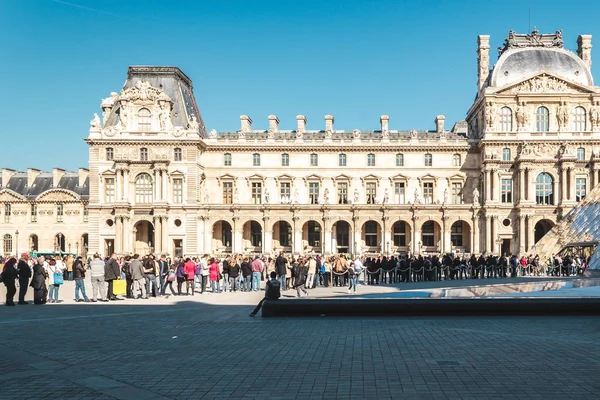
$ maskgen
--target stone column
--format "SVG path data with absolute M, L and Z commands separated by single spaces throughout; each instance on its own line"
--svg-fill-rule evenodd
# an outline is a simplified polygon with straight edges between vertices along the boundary
M 167 170 L 164 170 L 160 173 L 162 173 L 162 183 L 161 181 L 162 189 L 162 197 L 163 201 L 168 202 L 169 199 L 168 194 L 168 185 L 167 174 Z
M 526 231 L 525 226 L 525 222 L 526 216 L 524 215 L 520 215 L 519 224 L 519 253 L 523 253 L 525 250 L 526 243 L 525 242 L 525 233 Z
M 264 231 L 263 238 L 264 236 L 263 245 L 263 253 L 273 254 L 273 250 L 272 235 L 273 237 L 272 227 L 270 223 L 270 218 L 268 217 L 263 217 L 263 233 Z
M 487 253 L 491 253 L 492 245 L 491 246 L 492 239 L 491 234 L 492 236 L 491 227 L 491 217 L 488 215 L 486 215 L 485 220 L 485 225 L 486 223 L 485 230 L 486 228 L 485 241 L 485 252 Z
M 532 248 L 532 247 L 535 243 L 534 229 L 533 220 L 533 216 L 531 215 L 527 215 L 526 220 L 527 233 L 526 236 L 526 252 L 529 252 Z
M 387 220 L 389 220 L 388 216 L 384 215 L 382 218 L 382 245 L 381 243 L 382 249 L 382 254 L 388 255 L 389 251 L 388 245 L 387 245 L 390 240 L 390 238 L 387 225 Z
M 122 219 L 120 216 L 116 216 L 115 219 L 115 237 L 114 252 L 116 253 L 120 253 L 123 251 L 122 246 L 122 238 L 123 234 L 122 225 Z
M 491 200 L 491 190 L 490 175 L 490 171 L 486 169 L 484 172 L 484 176 L 486 191 L 486 204 L 488 204 Z
M 332 253 L 337 253 L 337 225 L 333 225 L 331 231 L 331 242 L 330 244 Z M 351 246 L 353 250 L 354 248 L 353 243 L 351 243 L 353 240 L 354 231 L 348 238 L 349 240 L 349 246 Z
M 129 171 L 130 170 L 126 169 L 124 171 L 124 200 L 128 201 L 129 199 Z
M 156 215 L 153 219 L 154 229 L 154 238 L 153 242 L 154 252 L 156 253 L 160 251 L 161 249 L 161 230 L 160 217 Z
M 240 217 L 233 216 L 233 223 L 232 242 L 233 240 L 232 248 L 233 252 L 238 253 L 245 253 L 245 250 L 242 249 L 243 245 L 243 233 L 238 225 L 240 225 L 238 221 Z M 214 235 L 210 234 L 211 238 Z M 211 252 L 213 250 L 211 245 Z
M 562 166 L 561 164 L 560 174 L 561 186 L 560 196 L 561 194 L 560 202 L 558 203 L 564 203 L 567 199 L 567 173 L 566 169 L 563 164 Z
M 331 229 L 329 226 L 329 217 L 324 217 L 323 220 L 323 235 L 321 247 L 322 248 L 322 252 L 324 255 L 333 253 L 332 252 L 331 245 Z
M 474 217 L 472 218 L 473 224 L 472 237 L 472 241 L 471 245 L 472 247 L 471 252 L 476 254 L 480 252 L 480 246 L 479 225 L 479 219 L 478 217 Z
M 121 200 L 122 200 L 123 196 L 122 187 L 121 188 L 122 176 L 122 171 L 119 169 L 116 170 L 115 189 L 115 199 L 117 202 Z
M 568 191 L 569 195 L 569 200 L 574 201 L 575 199 L 575 168 L 571 167 L 569 169 Z
M 169 250 L 169 236 L 168 231 L 169 233 L 168 224 L 168 217 L 164 215 L 161 219 L 161 224 L 162 246 L 162 251 L 164 252 L 168 252 Z
M 525 168 L 521 167 L 520 166 L 518 175 L 519 179 L 519 184 L 518 188 L 519 192 L 519 201 L 522 202 L 526 200 L 526 188 L 525 183 L 526 181 L 525 176 L 526 172 Z
M 497 243 L 495 243 L 496 240 L 499 239 L 499 218 L 496 214 L 493 218 L 494 228 L 494 238 L 493 238 L 495 244 L 496 254 L 501 255 L 501 248 L 502 244 L 501 242 Z

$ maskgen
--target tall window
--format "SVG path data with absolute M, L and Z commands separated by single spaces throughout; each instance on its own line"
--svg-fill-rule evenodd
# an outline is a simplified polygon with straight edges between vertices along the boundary
M 536 124 L 536 131 L 539 132 L 548 132 L 549 130 L 549 110 L 545 107 L 542 106 L 537 109 L 535 114 Z
M 7 203 L 6 203 L 4 208 L 5 208 L 4 222 L 6 223 L 10 223 L 11 219 L 11 204 Z
M 396 166 L 404 166 L 404 155 L 402 154 L 396 154 L 395 158 L 396 160 Z
M 135 181 L 135 185 L 136 203 L 152 203 L 153 199 L 153 184 L 152 179 L 150 175 L 146 173 L 142 173 L 137 176 Z
M 319 194 L 319 183 L 317 182 L 310 182 L 309 185 L 309 203 L 312 204 L 318 204 Z
M 181 178 L 176 178 L 174 179 L 173 180 L 173 202 L 176 203 L 183 203 L 183 179 Z
M 289 165 L 289 154 L 285 153 L 281 155 L 281 166 L 286 167 L 290 166 Z M 259 162 L 260 164 L 260 161 Z
M 462 204 L 463 202 L 462 183 L 458 182 L 455 182 L 451 184 L 452 196 L 452 204 Z
M 423 199 L 425 204 L 432 204 L 433 202 L 433 183 L 431 182 L 427 182 L 423 183 Z
M 310 165 L 311 167 L 315 167 L 318 166 L 318 155 L 314 153 L 312 154 L 310 154 Z
M 551 175 L 544 172 L 539 174 L 536 178 L 536 203 L 543 205 L 554 205 L 553 186 L 553 179 Z
M 341 166 L 346 166 L 346 158 L 347 160 L 346 154 L 342 153 L 340 153 L 338 157 L 338 165 Z
M 260 166 L 260 154 L 258 153 L 254 153 L 253 156 L 253 166 Z
M 151 111 L 145 108 L 143 108 L 139 110 L 138 115 L 138 130 L 142 132 L 146 132 L 150 131 L 151 127 Z
M 174 151 L 174 161 L 182 161 L 182 149 L 180 148 L 175 148 Z
M 291 242 L 292 230 L 290 224 L 285 221 L 279 221 L 279 239 L 280 245 L 286 247 L 291 246 Z
M 252 182 L 251 189 L 251 194 L 252 204 L 261 204 L 262 202 L 262 183 L 260 182 Z
M 430 246 L 428 247 L 434 246 L 434 222 L 432 221 L 426 221 L 422 226 L 422 245 L 425 246 Z
M 395 202 L 398 204 L 404 204 L 406 203 L 405 192 L 405 183 L 403 182 L 395 182 L 394 184 L 394 188 Z
M 5 234 L 3 237 L 3 242 L 4 252 L 7 253 L 11 253 L 13 252 L 13 248 L 12 237 L 10 234 Z
M 106 148 L 106 160 L 109 161 L 113 161 L 114 157 L 114 152 L 113 148 Z
M 258 247 L 262 246 L 262 228 L 259 223 L 255 221 L 251 221 L 250 227 L 251 229 L 251 245 L 254 247 Z
M 308 221 L 308 245 L 312 247 L 318 246 L 320 245 L 321 235 L 321 228 L 319 224 L 315 221 L 311 220 L 312 221 Z
M 337 186 L 338 196 L 338 204 L 348 204 L 348 183 L 343 182 L 339 182 Z
M 374 221 L 369 221 L 365 223 L 365 245 L 368 247 L 375 247 L 378 245 L 377 240 L 377 223 Z
M 511 161 L 512 157 L 511 156 L 511 152 L 510 148 L 503 148 L 502 151 L 502 161 Z
M 371 153 L 370 152 L 367 156 L 367 166 L 375 166 L 375 154 Z
M 232 164 L 232 157 L 231 153 L 225 153 L 224 156 L 224 166 L 231 166 Z
M 233 204 L 233 182 L 223 182 L 223 204 Z
M 367 204 L 375 204 L 376 192 L 376 183 L 374 182 L 367 182 L 366 185 L 366 200 Z
M 512 110 L 508 107 L 502 107 L 500 110 L 500 131 L 503 132 L 512 132 Z
M 451 241 L 453 246 L 462 247 L 463 245 L 463 223 L 461 222 L 456 222 L 458 223 L 454 223 L 451 227 Z
M 586 195 L 586 179 L 584 178 L 576 178 L 576 201 L 578 202 L 584 199 Z
M 64 206 L 62 203 L 58 203 L 57 206 L 57 222 L 63 222 L 64 212 Z
M 140 151 L 140 161 L 148 161 L 148 149 L 146 148 L 141 148 Z
M 453 166 L 456 167 L 460 167 L 461 165 L 461 155 L 459 154 L 454 154 L 453 157 Z
M 106 178 L 105 181 L 105 202 L 110 203 L 114 202 L 115 198 L 115 179 L 113 178 Z
M 280 199 L 283 204 L 285 198 L 285 202 L 290 202 L 291 192 L 291 183 L 289 182 L 281 182 L 280 185 Z
M 583 107 L 579 106 L 575 108 L 573 114 L 573 130 L 576 132 L 582 132 L 586 130 L 586 111 Z
M 38 213 L 37 208 L 37 204 L 31 204 L 30 209 L 31 217 L 31 221 L 32 223 L 36 223 L 37 221 Z
M 577 148 L 577 160 L 581 161 L 585 161 L 586 158 L 585 153 L 585 148 L 579 147 L 581 148 Z
M 406 223 L 403 221 L 397 221 L 393 226 L 393 242 L 395 247 L 401 247 L 406 246 Z
M 424 155 L 424 165 L 427 166 L 432 166 L 432 154 L 428 153 Z
M 501 181 L 501 202 L 504 203 L 512 203 L 512 179 L 510 178 L 502 178 Z

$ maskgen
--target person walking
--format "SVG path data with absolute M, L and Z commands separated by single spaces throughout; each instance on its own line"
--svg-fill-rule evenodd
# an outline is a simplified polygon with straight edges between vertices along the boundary
M 144 273 L 144 267 L 142 263 L 139 259 L 139 254 L 134 254 L 133 258 L 130 263 L 131 279 L 132 277 L 133 285 L 132 295 L 134 299 L 140 298 L 147 299 L 147 294 Z M 141 291 L 141 296 L 138 297 L 138 290 Z
M 97 252 L 90 263 L 90 270 L 92 286 L 92 302 L 100 301 L 103 302 L 109 301 L 104 297 L 105 289 L 105 263 Z
M 277 275 L 277 279 L 279 280 L 281 290 L 286 290 L 286 277 L 287 267 L 286 269 L 287 260 L 284 256 L 284 252 L 282 251 L 281 250 L 278 256 L 275 261 L 275 267 Z
M 301 293 L 303 292 L 304 296 L 308 296 L 308 292 L 305 286 L 307 278 L 308 271 L 308 267 L 305 265 L 304 261 L 299 262 L 301 263 L 296 263 L 292 271 L 292 275 L 294 280 L 294 288 L 296 288 L 298 297 L 302 297 Z
M 46 303 L 44 299 L 46 291 L 46 277 L 47 275 L 43 265 L 43 263 L 38 262 L 39 258 L 34 265 L 33 270 L 32 279 L 30 285 L 34 291 L 34 304 L 38 305 Z
M 75 302 L 89 302 L 89 299 L 86 294 L 85 285 L 85 275 L 86 269 L 82 261 L 82 257 L 78 256 L 76 260 L 73 262 L 72 269 L 72 275 L 75 282 Z M 79 293 L 81 291 L 82 297 L 80 300 Z
M 16 267 L 16 258 L 11 258 L 5 262 L 1 275 L 2 279 L 7 291 L 6 294 L 6 306 L 15 306 L 14 299 L 16 292 L 16 285 L 15 280 L 17 279 L 18 273 Z
M 57 255 L 56 259 L 50 259 L 48 269 L 49 291 L 49 295 L 48 303 L 59 303 L 59 289 L 63 282 L 63 273 L 65 268 L 64 264 L 61 259 Z
M 349 295 L 351 293 L 356 294 L 357 284 L 357 276 L 355 268 L 355 263 L 351 261 L 349 265 L 348 272 L 348 276 L 350 283 L 350 287 L 349 285 L 348 291 Z
M 163 287 L 162 288 L 162 296 L 165 296 L 167 287 L 169 287 L 172 294 L 173 295 L 175 296 L 176 294 L 173 287 L 173 282 L 177 280 L 175 266 L 173 263 L 168 270 L 165 278 Z
M 276 271 L 272 271 L 270 274 L 270 280 L 266 284 L 265 294 L 264 298 L 260 301 L 254 310 L 250 313 L 249 317 L 255 317 L 256 315 L 262 307 L 264 302 L 267 300 L 278 300 L 281 295 L 281 280 L 277 279 L 278 275 Z
M 124 300 L 117 297 L 114 293 L 113 284 L 114 280 L 120 280 L 121 278 L 120 268 L 118 264 L 117 257 L 116 253 L 112 253 L 111 257 L 107 261 L 105 265 L 105 269 L 104 280 L 108 283 L 107 290 L 107 300 Z
M 28 253 L 22 253 L 18 263 L 17 267 L 19 286 L 19 298 L 18 305 L 25 305 L 29 304 L 25 299 L 27 291 L 29 284 L 29 279 L 32 276 L 31 269 L 28 263 L 29 259 Z

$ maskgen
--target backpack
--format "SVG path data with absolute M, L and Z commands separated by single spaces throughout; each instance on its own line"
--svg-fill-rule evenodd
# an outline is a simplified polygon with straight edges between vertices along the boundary
M 267 288 L 266 290 L 265 297 L 270 300 L 279 299 L 281 295 L 281 283 L 277 280 L 270 280 L 267 284 Z
M 321 266 L 320 271 L 323 276 L 326 272 L 325 265 L 324 262 Z
M 195 270 L 194 274 L 197 275 L 201 275 L 201 268 L 200 264 L 196 264 L 195 269 Z

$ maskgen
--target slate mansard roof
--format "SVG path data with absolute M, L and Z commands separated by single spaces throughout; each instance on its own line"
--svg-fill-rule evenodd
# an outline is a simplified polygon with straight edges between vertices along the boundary
M 40 172 L 35 178 L 31 186 L 28 186 L 28 172 L 15 172 L 5 183 L 0 176 L 0 190 L 7 189 L 24 197 L 28 200 L 34 200 L 44 193 L 51 190 L 58 189 L 66 190 L 76 194 L 84 201 L 89 199 L 89 177 L 85 178 L 83 185 L 79 185 L 79 181 L 80 177 L 78 172 L 65 172 L 60 178 L 57 185 L 54 187 L 54 177 L 52 172 Z

